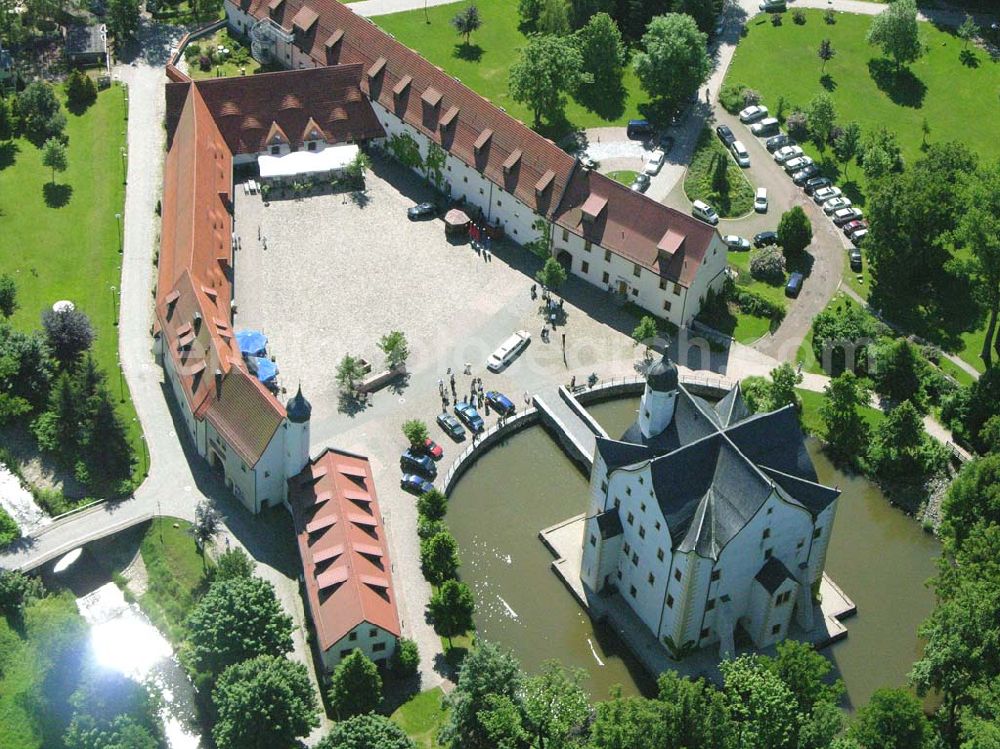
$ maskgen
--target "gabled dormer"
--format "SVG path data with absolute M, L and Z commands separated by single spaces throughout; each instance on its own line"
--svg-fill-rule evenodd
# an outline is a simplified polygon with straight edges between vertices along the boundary
M 290 142 L 288 137 L 280 126 L 276 122 L 272 122 L 272 124 L 265 141 L 265 149 L 272 155 L 280 155 L 287 152 L 290 146 Z
M 314 151 L 321 150 L 322 146 L 326 141 L 324 132 L 315 121 L 312 117 L 310 117 L 301 136 L 305 149 L 309 151 Z

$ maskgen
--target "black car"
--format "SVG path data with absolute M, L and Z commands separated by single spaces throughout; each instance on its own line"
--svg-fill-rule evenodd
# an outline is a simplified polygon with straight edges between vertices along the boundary
M 863 261 L 862 260 L 862 254 L 860 249 L 855 248 L 850 250 L 849 257 L 851 269 L 858 272 L 862 270 Z
M 814 164 L 810 164 L 793 174 L 793 183 L 799 186 L 803 185 L 809 180 L 813 178 L 819 174 L 819 168 Z
M 832 182 L 829 178 L 820 176 L 821 177 L 814 177 L 807 180 L 804 184 L 804 189 L 807 195 L 812 195 L 817 190 L 826 187 L 832 186 Z
M 424 202 L 408 209 L 407 213 L 409 220 L 418 220 L 432 218 L 436 215 L 436 208 L 434 204 L 429 202 Z
M 654 134 L 654 130 L 650 122 L 644 119 L 634 119 L 628 121 L 627 128 L 627 138 L 634 140 L 642 140 L 650 137 Z
M 778 234 L 774 231 L 764 231 L 757 234 L 753 237 L 753 243 L 756 248 L 760 248 L 765 246 L 778 244 Z
M 631 184 L 631 190 L 643 193 L 648 189 L 651 181 L 649 175 L 641 172 L 636 175 L 634 182 Z
M 436 420 L 438 424 L 453 440 L 458 441 L 465 439 L 466 433 L 465 429 L 455 416 L 447 413 L 442 413 L 437 416 Z
M 783 147 L 795 144 L 795 141 L 786 134 L 780 134 L 768 138 L 765 142 L 765 145 L 768 151 L 772 153 Z
M 785 295 L 794 298 L 798 297 L 803 285 L 804 279 L 804 275 L 800 272 L 793 272 L 790 276 L 785 288 Z
M 725 125 L 720 125 L 715 129 L 718 136 L 727 147 L 731 146 L 736 140 L 736 138 L 731 129 Z
M 400 466 L 403 471 L 409 473 L 418 473 L 432 479 L 436 477 L 437 473 L 437 468 L 430 457 L 426 455 L 419 454 L 408 448 L 401 456 L 400 461 Z

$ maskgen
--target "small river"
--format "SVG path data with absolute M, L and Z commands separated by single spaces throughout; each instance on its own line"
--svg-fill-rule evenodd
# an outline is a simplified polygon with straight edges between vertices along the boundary
M 537 537 L 537 531 L 586 510 L 587 481 L 541 426 L 516 434 L 481 457 L 453 489 L 447 520 L 461 547 L 462 576 L 474 589 L 477 601 L 477 626 L 481 637 L 511 648 L 530 672 L 550 657 L 588 672 L 587 688 L 595 699 L 605 698 L 611 685 L 620 684 L 626 694 L 650 693 L 654 684 L 612 633 L 597 630 L 551 569 L 552 556 Z M 933 576 L 939 545 L 912 519 L 891 507 L 880 491 L 864 479 L 847 475 L 833 467 L 813 441 L 809 445 L 821 482 L 842 488 L 826 570 L 858 607 L 858 615 L 847 620 L 848 638 L 823 651 L 832 659 L 845 682 L 851 705 L 863 705 L 877 687 L 902 685 L 921 648 L 915 630 L 933 608 L 934 597 L 924 583 Z M 589 410 L 611 435 L 621 434 L 634 419 L 639 399 L 620 399 L 594 405 Z

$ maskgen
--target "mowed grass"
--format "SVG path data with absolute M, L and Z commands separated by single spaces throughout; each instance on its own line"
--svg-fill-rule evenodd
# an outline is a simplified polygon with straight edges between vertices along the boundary
M 881 49 L 867 44 L 866 37 L 872 17 L 846 13 L 835 13 L 836 24 L 825 24 L 822 10 L 804 10 L 806 23 L 798 26 L 787 13 L 781 26 L 773 26 L 768 15 L 760 15 L 748 24 L 749 33 L 738 46 L 725 82 L 742 83 L 759 91 L 766 106 L 775 113 L 780 96 L 785 99 L 785 117 L 795 108 L 806 108 L 815 95 L 828 90 L 835 103 L 840 122 L 857 121 L 865 131 L 883 124 L 897 134 L 905 159 L 910 163 L 920 157 L 925 118 L 930 130 L 926 142 L 957 140 L 966 144 L 985 161 L 1000 157 L 1000 140 L 997 136 L 997 92 L 1000 87 L 1000 66 L 972 44 L 968 48 L 970 64 L 963 63 L 963 40 L 926 22 L 919 25 L 927 48 L 926 54 L 897 77 L 892 63 L 882 57 Z M 802 144 L 808 154 L 823 164 L 852 198 L 863 197 L 865 182 L 858 164 L 838 165 L 829 148 L 822 155 L 813 143 Z M 817 51 L 822 39 L 830 39 L 837 55 L 826 64 L 825 77 Z
M 606 176 L 622 184 L 629 186 L 632 184 L 638 175 L 638 172 L 630 170 L 618 170 L 616 171 L 608 172 Z
M 391 718 L 414 742 L 418 749 L 440 749 L 441 745 L 437 741 L 437 736 L 447 717 L 447 710 L 441 705 L 444 694 L 439 686 L 415 695 L 392 714 Z
M 751 211 L 753 205 L 754 189 L 728 151 L 708 127 L 701 132 L 690 166 L 685 175 L 684 182 L 685 193 L 691 201 L 701 200 L 712 206 L 722 218 L 743 216 Z
M 520 49 L 526 44 L 526 36 L 519 30 L 518 3 L 511 0 L 479 0 L 477 4 L 484 25 L 471 36 L 471 42 L 468 48 L 449 22 L 465 4 L 455 3 L 431 8 L 415 10 L 372 18 L 377 25 L 496 105 L 502 107 L 512 116 L 530 125 L 534 116 L 529 109 L 513 100 L 508 89 L 508 72 L 520 55 Z M 648 102 L 648 97 L 640 88 L 638 80 L 629 65 L 623 77 L 624 94 L 619 107 L 612 107 L 603 115 L 588 109 L 569 98 L 565 113 L 567 122 L 541 128 L 547 136 L 557 139 L 572 129 L 626 124 L 628 119 L 639 117 L 639 106 Z
M 56 187 L 50 186 L 51 171 L 42 165 L 42 151 L 23 138 L 0 144 L 0 273 L 8 273 L 17 281 L 19 307 L 12 319 L 13 326 L 24 331 L 39 329 L 41 311 L 59 300 L 70 300 L 90 317 L 97 335 L 92 350 L 115 398 L 121 418 L 125 421 L 137 459 L 137 472 L 142 466 L 141 432 L 124 378 L 119 381 L 118 330 L 114 324 L 120 284 L 119 227 L 114 214 L 123 214 L 124 189 L 121 151 L 127 126 L 122 88 L 115 86 L 100 93 L 96 102 L 80 116 L 67 112 L 68 170 L 56 176 Z
M 800 399 L 802 407 L 800 417 L 803 428 L 812 435 L 822 436 L 824 429 L 822 418 L 820 414 L 820 409 L 825 400 L 825 393 L 796 388 L 796 392 Z M 864 406 L 859 409 L 861 417 L 868 425 L 870 429 L 875 430 L 885 420 L 885 414 L 878 409 L 868 406 Z

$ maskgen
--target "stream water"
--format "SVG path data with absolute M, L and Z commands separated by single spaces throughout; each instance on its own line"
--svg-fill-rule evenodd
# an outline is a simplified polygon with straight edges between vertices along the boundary
M 546 659 L 554 657 L 566 665 L 584 668 L 590 676 L 585 684 L 594 698 L 604 698 L 612 685 L 621 684 L 625 693 L 649 692 L 652 681 L 611 633 L 597 629 L 551 570 L 552 556 L 537 537 L 537 531 L 586 510 L 587 481 L 540 425 L 517 434 L 484 455 L 453 489 L 447 520 L 460 545 L 463 577 L 472 585 L 477 597 L 477 625 L 480 636 L 513 649 L 526 669 L 533 672 Z M 932 576 L 939 544 L 912 519 L 892 507 L 878 489 L 862 478 L 849 476 L 831 466 L 814 442 L 809 445 L 821 481 L 842 489 L 826 571 L 858 606 L 859 614 L 847 620 L 848 638 L 826 650 L 846 684 L 851 705 L 864 704 L 877 687 L 902 685 L 921 647 L 916 632 L 919 623 L 930 613 L 935 599 L 924 583 Z M 589 410 L 611 435 L 621 434 L 634 419 L 638 399 L 620 399 L 595 405 Z
M 100 667 L 115 671 L 144 685 L 160 696 L 161 702 L 160 715 L 168 745 L 172 749 L 197 749 L 201 743 L 196 727 L 193 687 L 174 655 L 169 643 L 136 605 L 127 602 L 121 590 L 113 583 L 106 583 L 77 599 L 77 606 L 90 628 L 89 657 Z
M 49 523 L 51 520 L 35 502 L 33 496 L 21 484 L 20 480 L 4 465 L 0 462 L 0 505 L 14 520 L 21 530 L 22 534 L 26 534 L 32 528 Z

